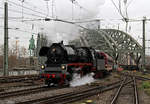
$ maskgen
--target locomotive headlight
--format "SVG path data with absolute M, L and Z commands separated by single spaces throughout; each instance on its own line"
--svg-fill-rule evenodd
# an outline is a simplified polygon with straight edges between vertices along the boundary
M 66 67 L 67 66 L 63 65 L 61 67 L 62 70 L 66 69 Z
M 42 64 L 41 69 L 45 69 L 45 66 L 43 65 Z

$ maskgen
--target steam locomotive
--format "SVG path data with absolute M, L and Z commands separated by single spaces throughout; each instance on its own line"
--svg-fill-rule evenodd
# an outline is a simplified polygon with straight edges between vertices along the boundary
M 76 47 L 72 45 L 64 45 L 63 42 L 59 42 L 61 43 L 54 43 L 49 47 L 43 47 L 40 49 L 39 56 L 42 56 L 47 57 L 47 60 L 44 65 L 41 66 L 42 73 L 40 75 L 44 80 L 46 85 L 50 86 L 55 84 L 60 85 L 65 85 L 63 84 L 69 85 L 69 82 L 72 80 L 74 72 L 75 73 L 77 73 L 81 75 L 81 77 L 89 73 L 93 72 L 94 74 L 93 78 L 99 78 L 104 76 L 108 71 L 112 70 L 113 61 L 111 57 L 109 57 L 106 53 L 102 52 L 99 51 L 89 47 Z

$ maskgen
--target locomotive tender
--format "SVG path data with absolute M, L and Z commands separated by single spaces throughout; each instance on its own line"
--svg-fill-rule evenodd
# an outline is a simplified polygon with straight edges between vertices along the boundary
M 109 71 L 107 70 L 112 70 L 113 59 L 112 61 L 112 59 L 108 57 L 108 55 L 102 52 L 98 51 L 95 50 L 95 49 L 87 47 L 76 47 L 72 45 L 64 45 L 62 41 L 61 43 L 54 43 L 49 47 L 42 47 L 40 50 L 39 55 L 47 57 L 47 62 L 46 60 L 45 65 L 42 65 L 41 69 L 43 70 L 40 76 L 42 77 L 40 78 L 44 78 L 46 84 L 49 86 L 53 84 L 56 84 L 61 85 L 65 84 L 69 85 L 69 83 L 72 79 L 74 73 L 77 73 L 83 76 L 89 73 L 93 72 L 94 74 L 93 78 L 99 78 L 101 77 Z

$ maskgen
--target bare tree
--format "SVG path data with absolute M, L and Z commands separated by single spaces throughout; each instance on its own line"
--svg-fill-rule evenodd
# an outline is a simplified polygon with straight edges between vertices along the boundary
M 9 49 L 8 58 L 9 68 L 20 67 L 20 65 L 25 66 L 26 66 L 26 62 L 28 58 L 27 57 L 27 49 L 24 47 L 23 46 L 21 47 L 17 46 L 19 47 L 16 49 L 16 45 L 15 44 L 11 44 L 11 48 L 10 46 Z M 3 45 L 0 45 L 0 69 L 4 68 L 3 67 L 3 52 L 4 50 Z
M 27 62 L 27 57 L 28 53 L 27 49 L 23 46 L 21 47 L 19 47 L 19 58 L 18 59 L 20 63 L 20 65 L 25 67 Z
M 18 65 L 16 52 L 16 48 L 15 44 L 11 44 L 13 45 L 10 47 L 9 47 L 8 60 L 8 64 L 9 62 L 8 66 L 9 64 L 9 68 L 17 67 Z

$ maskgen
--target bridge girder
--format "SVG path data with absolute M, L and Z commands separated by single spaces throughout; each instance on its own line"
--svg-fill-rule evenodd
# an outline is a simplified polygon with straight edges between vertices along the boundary
M 101 29 L 107 33 L 107 35 L 110 35 L 114 40 L 116 42 L 117 48 L 119 52 L 127 53 L 131 52 L 130 53 L 134 52 L 133 53 L 137 52 L 135 53 L 141 53 L 142 49 L 142 46 L 132 37 L 130 37 L 132 36 L 122 31 L 113 29 Z
M 126 60 L 128 56 L 130 56 L 134 62 L 134 63 L 138 64 L 139 63 L 139 59 L 142 52 L 142 46 L 130 35 L 122 31 L 114 29 L 101 29 L 99 30 L 85 30 L 83 36 L 86 41 L 87 41 L 88 45 L 96 49 L 101 50 L 107 53 L 112 56 L 115 60 L 120 62 L 124 64 L 126 63 L 127 65 L 127 60 Z

